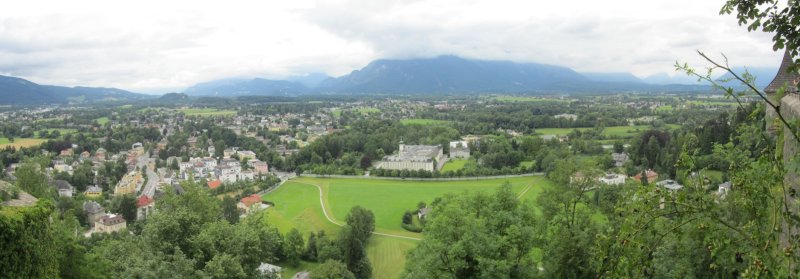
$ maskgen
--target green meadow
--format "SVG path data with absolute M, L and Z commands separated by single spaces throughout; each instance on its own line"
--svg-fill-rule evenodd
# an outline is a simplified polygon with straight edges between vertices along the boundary
M 468 161 L 467 159 L 451 159 L 446 162 L 441 171 L 444 172 L 452 171 L 456 171 L 463 168 Z
M 639 125 L 637 126 L 619 126 L 605 127 L 602 133 L 604 136 L 611 137 L 617 137 L 621 138 L 632 137 L 642 132 L 654 128 L 649 125 Z M 566 135 L 574 130 L 578 130 L 582 131 L 594 129 L 592 128 L 540 128 L 535 130 L 536 134 L 545 135 Z M 680 127 L 680 125 L 672 124 L 667 124 L 666 127 L 670 129 L 674 129 Z
M 306 238 L 311 231 L 325 230 L 328 235 L 335 235 L 340 227 L 327 220 L 320 204 L 320 188 L 326 212 L 338 223 L 342 224 L 351 207 L 358 205 L 369 209 L 375 214 L 376 232 L 402 237 L 375 235 L 371 238 L 367 251 L 374 271 L 373 278 L 396 278 L 405 264 L 405 253 L 416 246 L 419 241 L 401 237 L 421 238 L 422 234 L 405 231 L 400 225 L 403 213 L 407 210 L 413 210 L 420 201 L 428 203 L 448 193 L 460 193 L 472 191 L 492 192 L 508 180 L 514 192 L 518 193 L 522 201 L 534 201 L 545 190 L 553 187 L 552 183 L 542 176 L 501 179 L 454 181 L 410 181 L 394 180 L 326 178 L 300 178 L 289 181 L 273 192 L 264 195 L 264 200 L 274 202 L 275 207 L 268 209 L 268 221 L 284 233 L 296 227 Z M 285 269 L 283 276 L 288 279 L 296 272 L 315 268 L 315 263 L 304 262 L 300 267 Z
M 109 122 L 111 120 L 107 117 L 101 117 L 94 120 L 98 123 L 98 124 L 102 126 Z
M 428 125 L 445 124 L 449 121 L 430 119 L 402 119 L 403 120 L 400 120 L 401 124 L 406 125 Z
M 492 100 L 504 102 L 544 102 L 561 103 L 566 104 L 571 101 L 559 99 L 546 98 L 526 96 L 496 96 L 491 98 Z
M 234 110 L 221 110 L 213 108 L 188 108 L 186 109 L 178 109 L 178 111 L 183 113 L 187 116 L 224 116 L 235 115 L 237 112 Z

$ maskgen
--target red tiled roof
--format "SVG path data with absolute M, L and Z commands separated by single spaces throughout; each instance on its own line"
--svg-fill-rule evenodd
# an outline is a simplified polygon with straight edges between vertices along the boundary
M 149 205 L 155 201 L 147 195 L 142 195 L 137 201 L 137 207 L 143 207 Z
M 218 188 L 221 184 L 221 182 L 218 178 L 217 180 L 215 180 L 207 182 L 207 184 L 210 189 L 214 189 Z
M 242 202 L 245 206 L 249 207 L 256 203 L 260 203 L 261 201 L 261 196 L 257 194 L 253 194 L 253 195 L 248 196 L 241 199 L 240 202 Z

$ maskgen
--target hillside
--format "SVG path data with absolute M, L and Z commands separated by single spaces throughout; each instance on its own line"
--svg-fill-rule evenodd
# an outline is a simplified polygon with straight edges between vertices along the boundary
M 212 81 L 197 84 L 186 89 L 183 93 L 192 96 L 221 96 L 225 97 L 232 96 L 263 95 L 272 96 L 293 95 L 306 92 L 308 90 L 302 83 L 283 80 L 271 80 L 258 78 L 252 79 L 225 79 Z
M 0 76 L 0 104 L 7 105 L 27 105 L 50 104 L 77 103 L 85 103 L 106 101 L 133 100 L 146 99 L 151 97 L 147 95 L 134 93 L 116 88 L 84 87 L 70 87 L 46 85 L 41 85 L 24 79 L 7 76 Z

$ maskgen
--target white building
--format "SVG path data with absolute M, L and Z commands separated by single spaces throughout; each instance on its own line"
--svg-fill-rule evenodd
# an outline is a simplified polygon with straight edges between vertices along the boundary
M 604 176 L 599 178 L 599 182 L 609 185 L 621 185 L 625 183 L 627 176 L 622 174 L 617 174 L 609 173 Z
M 396 170 L 417 170 L 434 171 L 438 169 L 440 164 L 443 164 L 444 159 L 442 147 L 437 145 L 411 145 L 399 144 L 399 151 L 397 155 L 391 155 L 384 157 L 380 164 L 380 168 Z
M 450 158 L 463 158 L 465 159 L 470 157 L 470 149 L 469 149 L 467 141 L 462 140 L 460 141 L 451 141 L 449 144 L 449 150 Z

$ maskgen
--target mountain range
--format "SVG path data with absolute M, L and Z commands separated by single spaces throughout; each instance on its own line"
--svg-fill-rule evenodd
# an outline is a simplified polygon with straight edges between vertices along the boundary
M 624 92 L 707 92 L 712 90 L 710 86 L 705 85 L 688 76 L 660 74 L 643 78 L 639 78 L 629 73 L 617 72 L 606 73 L 590 72 L 580 73 L 566 67 L 545 64 L 504 61 L 466 59 L 455 56 L 441 56 L 432 58 L 412 59 L 378 59 L 360 69 L 339 77 L 331 77 L 321 73 L 314 73 L 277 80 L 260 78 L 229 78 L 200 83 L 187 88 L 181 92 L 191 97 L 282 96 L 294 96 L 308 94 L 440 94 L 505 93 L 534 94 L 566 93 L 571 94 L 598 94 Z M 116 88 L 72 87 L 41 85 L 17 77 L 0 76 L 0 104 L 24 105 L 54 103 L 88 103 L 104 101 L 135 100 L 152 99 L 156 96 L 135 93 Z M 759 88 L 766 87 L 778 69 L 766 68 L 749 68 L 749 72 L 757 77 L 756 84 Z M 730 77 L 724 74 L 720 79 Z M 736 69 L 738 73 L 744 69 Z
M 0 104 L 9 105 L 61 104 L 72 103 L 88 103 L 105 101 L 138 100 L 153 98 L 154 96 L 129 92 L 124 90 L 114 88 L 92 87 L 70 87 L 47 85 L 42 85 L 20 78 L 5 76 L 0 76 Z
M 694 92 L 711 91 L 710 87 L 694 80 L 687 76 L 676 75 L 672 77 L 665 74 L 641 79 L 629 73 L 580 73 L 566 67 L 534 63 L 519 63 L 508 61 L 499 61 L 466 59 L 454 56 L 441 56 L 433 58 L 411 59 L 400 60 L 390 59 L 376 60 L 360 69 L 339 77 L 328 77 L 321 74 L 312 74 L 317 83 L 302 82 L 295 77 L 284 80 L 250 79 L 225 79 L 202 83 L 187 88 L 184 92 L 191 96 L 235 96 L 250 95 L 283 96 L 306 94 L 458 94 L 481 93 L 514 93 L 525 94 L 570 93 L 579 94 L 629 92 Z

